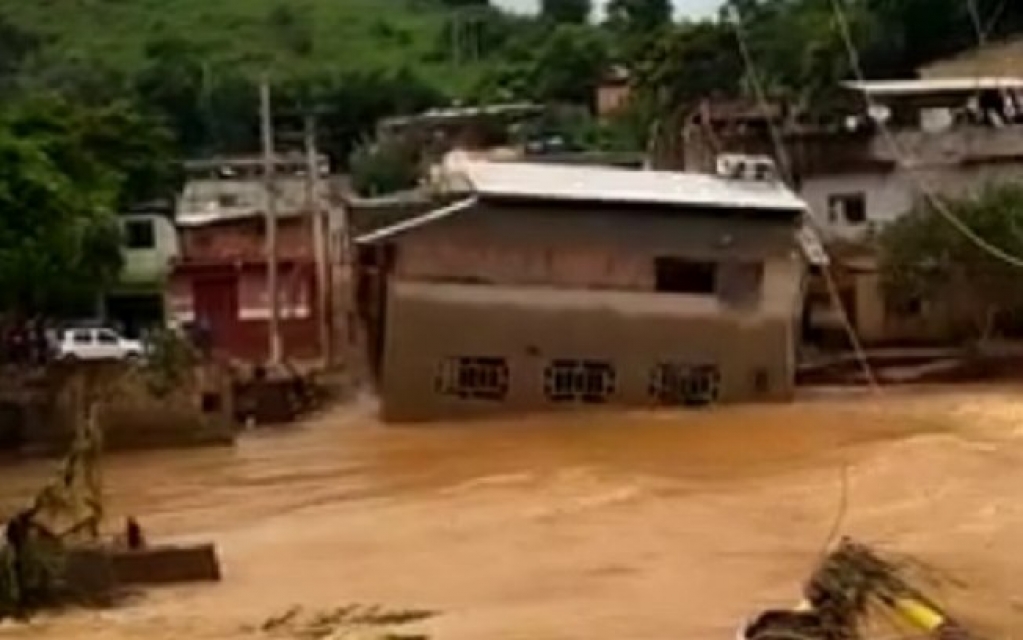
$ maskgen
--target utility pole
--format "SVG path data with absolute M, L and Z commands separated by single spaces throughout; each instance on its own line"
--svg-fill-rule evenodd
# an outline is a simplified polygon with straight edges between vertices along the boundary
M 316 270 L 319 338 L 324 365 L 329 366 L 332 361 L 331 308 L 331 278 L 328 271 L 325 223 L 325 212 L 320 202 L 320 165 L 316 139 L 316 125 L 315 116 L 311 113 L 307 113 L 304 118 L 304 140 L 307 168 L 307 207 L 310 218 Z
M 278 281 L 278 267 L 276 165 L 273 125 L 272 121 L 270 87 L 267 77 L 263 76 L 260 87 L 261 119 L 261 128 L 263 152 L 263 175 L 266 194 L 265 217 L 267 275 L 267 295 L 270 312 L 268 331 L 269 363 L 274 366 L 280 365 L 282 358 L 282 348 L 280 335 Z

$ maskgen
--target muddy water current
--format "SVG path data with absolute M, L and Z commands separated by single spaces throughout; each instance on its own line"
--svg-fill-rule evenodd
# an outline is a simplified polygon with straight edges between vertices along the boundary
M 896 553 L 911 553 L 931 567 L 929 583 L 953 609 L 1004 638 L 1023 630 L 1023 388 L 916 390 L 873 396 L 848 393 L 816 396 L 790 405 L 694 412 L 564 416 L 499 422 L 394 428 L 377 424 L 368 400 L 284 430 L 246 434 L 234 449 L 107 456 L 104 472 L 111 514 L 138 516 L 152 538 L 177 540 L 215 539 L 221 548 L 225 579 L 220 585 L 155 590 L 116 610 L 63 613 L 20 625 L 0 625 L 0 638 L 100 640 L 258 637 L 249 627 L 296 604 L 315 610 L 355 603 L 435 610 L 439 614 L 418 627 L 433 638 L 485 640 L 731 638 L 738 621 L 757 608 L 790 604 L 824 544 L 835 531 L 853 535 Z M 0 514 L 27 499 L 52 470 L 52 462 L 0 466 Z

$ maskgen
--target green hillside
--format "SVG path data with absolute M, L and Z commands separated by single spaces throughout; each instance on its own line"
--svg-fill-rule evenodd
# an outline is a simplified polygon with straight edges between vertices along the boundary
M 406 68 L 456 94 L 478 73 L 478 65 L 454 63 L 447 24 L 453 13 L 438 0 L 0 0 L 0 18 L 43 37 L 43 44 L 33 64 L 45 69 L 50 62 L 74 60 L 98 64 L 103 68 L 130 75 L 143 64 L 147 47 L 165 40 L 181 41 L 198 50 L 213 68 L 253 72 L 272 66 L 280 77 L 292 77 L 302 72 L 321 73 L 327 70 L 340 72 Z

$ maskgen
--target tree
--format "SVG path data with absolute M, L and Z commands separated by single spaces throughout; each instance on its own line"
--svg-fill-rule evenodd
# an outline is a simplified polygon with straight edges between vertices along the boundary
M 649 34 L 670 23 L 672 19 L 672 7 L 671 0 L 608 0 L 606 11 L 608 25 L 615 31 L 621 34 L 634 35 Z
M 49 94 L 25 97 L 0 111 L 0 315 L 22 316 L 39 313 L 59 313 L 71 309 L 90 308 L 96 296 L 117 277 L 121 264 L 121 244 L 117 213 L 130 204 L 173 194 L 177 172 L 167 133 L 158 124 L 138 114 L 128 103 L 116 103 L 97 108 L 76 104 Z
M 583 24 L 588 21 L 592 13 L 592 0 L 541 0 L 540 14 L 542 18 L 557 24 Z
M 634 82 L 640 99 L 653 104 L 658 108 L 687 110 L 692 108 L 702 99 L 712 97 L 730 97 L 739 94 L 745 69 L 732 29 L 719 23 L 703 22 L 678 26 L 665 33 L 649 47 L 635 65 Z
M 22 64 L 30 55 L 38 50 L 42 43 L 41 38 L 36 34 L 14 24 L 4 17 L 0 15 L 0 87 L 7 82 L 18 70 Z
M 59 168 L 49 155 L 45 144 L 12 135 L 10 131 L 0 130 L 0 199 L 0 312 L 22 317 L 67 307 L 75 301 L 88 300 L 115 279 L 121 265 L 120 239 L 113 208 L 116 194 L 109 182 L 99 179 L 91 181 L 77 180 Z
M 924 301 L 956 301 L 969 307 L 977 333 L 983 337 L 995 329 L 1020 329 L 1023 311 L 1023 269 L 984 249 L 955 227 L 928 202 L 921 202 L 910 212 L 886 228 L 880 237 L 882 282 L 888 303 L 895 305 Z M 1012 256 L 1023 257 L 1023 186 L 1013 183 L 989 185 L 977 193 L 960 199 L 943 199 L 943 205 L 985 243 Z
M 575 25 L 559 25 L 539 51 L 533 64 L 531 90 L 534 99 L 547 102 L 565 102 L 588 106 L 592 105 L 597 87 L 609 64 L 608 47 L 600 34 L 585 26 Z
M 365 143 L 357 148 L 349 161 L 353 188 L 361 195 L 373 197 L 408 189 L 416 185 L 420 176 L 420 161 L 419 152 L 410 141 L 397 138 L 370 143 Z
M 47 153 L 57 168 L 77 184 L 100 185 L 113 195 L 112 205 L 120 211 L 133 205 L 155 200 L 173 198 L 179 185 L 180 172 L 171 135 L 158 121 L 144 116 L 129 102 L 116 102 L 100 107 L 84 107 L 52 95 L 45 94 L 24 98 L 10 107 L 0 120 L 8 132 L 34 142 L 37 147 Z

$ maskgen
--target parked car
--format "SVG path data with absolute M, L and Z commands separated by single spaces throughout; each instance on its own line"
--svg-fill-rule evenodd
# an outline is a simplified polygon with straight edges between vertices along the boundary
M 145 350 L 141 341 L 124 338 L 115 331 L 108 328 L 77 327 L 65 329 L 60 335 L 57 349 L 59 358 L 65 360 L 130 360 L 142 358 Z

